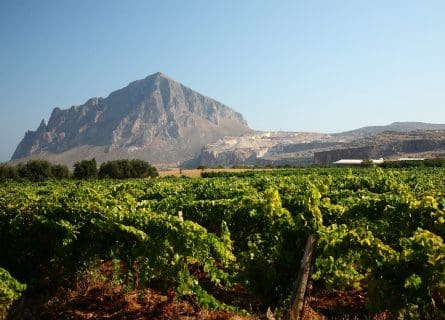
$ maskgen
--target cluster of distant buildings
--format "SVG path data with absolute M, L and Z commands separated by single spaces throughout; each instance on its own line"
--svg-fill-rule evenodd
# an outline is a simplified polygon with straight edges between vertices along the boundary
M 378 159 L 341 159 L 334 162 L 331 164 L 338 166 L 356 166 L 354 165 L 360 166 L 366 163 L 378 165 L 380 165 L 384 164 L 384 158 L 380 158 Z M 422 161 L 426 159 L 424 158 L 400 158 L 396 160 L 399 161 Z

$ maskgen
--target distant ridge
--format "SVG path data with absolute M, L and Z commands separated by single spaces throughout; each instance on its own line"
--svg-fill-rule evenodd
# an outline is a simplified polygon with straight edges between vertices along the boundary
M 445 157 L 445 130 L 439 130 L 436 124 L 433 130 L 424 130 L 418 129 L 406 132 L 402 131 L 396 131 L 397 128 L 391 131 L 386 131 L 369 136 L 353 140 L 352 142 L 344 144 L 339 148 L 335 148 L 331 150 L 322 150 L 314 153 L 314 163 L 321 165 L 329 165 L 336 161 L 343 159 L 376 159 L 383 158 L 386 160 L 396 160 L 400 158 L 441 158 Z M 401 128 L 406 128 L 402 125 Z
M 395 122 L 388 125 L 376 126 L 368 126 L 353 130 L 343 132 L 334 134 L 335 135 L 354 136 L 354 138 L 359 138 L 366 137 L 382 133 L 386 131 L 403 132 L 408 132 L 416 130 L 445 130 L 445 124 L 434 124 L 419 122 Z
M 64 110 L 54 108 L 47 125 L 43 119 L 36 131 L 28 131 L 17 147 L 12 157 L 15 162 L 32 158 L 41 158 L 70 165 L 82 159 L 95 157 L 99 162 L 122 158 L 140 158 L 156 164 L 169 163 L 177 163 L 193 158 L 195 153 L 207 144 L 229 135 L 237 136 L 251 131 L 241 115 L 222 103 L 198 93 L 174 80 L 159 71 L 143 79 L 132 82 L 127 86 L 111 93 L 107 98 L 91 98 L 85 104 Z

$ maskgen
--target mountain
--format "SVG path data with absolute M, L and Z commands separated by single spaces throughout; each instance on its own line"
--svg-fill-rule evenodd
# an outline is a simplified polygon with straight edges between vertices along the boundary
M 17 147 L 12 157 L 15 162 L 32 158 L 41 158 L 70 165 L 80 160 L 95 157 L 98 162 L 124 158 L 140 158 L 155 164 L 174 164 L 191 159 L 206 144 L 214 142 L 226 136 L 237 136 L 251 131 L 241 115 L 222 103 L 200 94 L 161 73 L 156 73 L 141 80 L 134 81 L 124 88 L 115 91 L 105 98 L 91 98 L 85 104 L 64 110 L 54 108 L 47 125 L 43 120 L 36 131 L 28 131 Z
M 351 138 L 357 139 L 372 136 L 380 133 L 392 131 L 393 132 L 409 132 L 419 130 L 445 130 L 445 124 L 434 124 L 419 122 L 395 122 L 389 125 L 375 126 L 368 126 L 353 130 L 334 134 L 336 136 L 345 136 Z
M 314 163 L 327 164 L 339 157 L 396 157 L 401 154 L 442 155 L 445 148 L 443 144 L 445 125 L 416 122 L 397 122 L 384 126 L 370 126 L 344 132 L 328 134 L 305 132 L 263 132 L 251 130 L 241 115 L 225 105 L 198 93 L 161 73 L 156 73 L 141 80 L 134 81 L 124 88 L 115 91 L 105 98 L 91 98 L 85 104 L 64 110 L 54 108 L 47 125 L 43 119 L 36 131 L 28 131 L 12 156 L 13 163 L 34 158 L 42 158 L 50 161 L 71 165 L 80 160 L 94 157 L 99 163 L 109 160 L 128 158 L 139 158 L 161 166 L 172 166 L 195 167 L 200 164 L 209 166 L 256 165 L 308 165 Z M 425 134 L 429 129 L 431 134 Z
M 193 161 L 186 163 L 193 167 L 199 164 L 208 166 L 255 165 L 307 165 L 314 164 L 327 165 L 342 158 L 396 158 L 404 156 L 417 157 L 415 156 L 428 157 L 445 156 L 445 124 L 431 124 L 416 122 L 397 122 L 384 126 L 371 126 L 345 132 L 330 134 L 299 132 L 251 132 L 238 137 L 227 137 L 205 146 Z

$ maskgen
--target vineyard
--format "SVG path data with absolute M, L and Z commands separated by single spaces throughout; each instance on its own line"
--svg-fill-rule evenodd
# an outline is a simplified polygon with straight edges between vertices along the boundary
M 114 267 L 110 279 L 127 288 L 141 289 L 154 288 L 169 293 L 176 299 L 188 299 L 199 307 L 258 314 L 270 307 L 279 318 L 288 306 L 308 236 L 314 234 L 317 244 L 311 271 L 311 287 L 313 291 L 333 292 L 337 290 L 360 293 L 364 298 L 365 311 L 370 314 L 385 312 L 401 319 L 445 319 L 445 168 L 383 169 L 379 168 L 333 169 L 313 169 L 247 171 L 238 173 L 214 172 L 197 179 L 169 177 L 155 179 L 25 182 L 3 181 L 0 190 L 0 318 L 19 312 L 20 301 L 42 292 L 52 292 L 62 286 L 70 286 L 85 274 L 108 262 Z M 240 291 L 249 297 L 249 303 L 235 297 Z M 258 307 L 250 311 L 248 305 L 254 300 Z

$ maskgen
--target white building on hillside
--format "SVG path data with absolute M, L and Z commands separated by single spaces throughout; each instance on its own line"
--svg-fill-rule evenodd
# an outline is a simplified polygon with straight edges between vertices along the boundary
M 362 165 L 365 160 L 361 159 L 341 159 L 332 163 L 335 165 Z M 383 158 L 381 158 L 376 160 L 374 159 L 369 160 L 374 164 L 379 165 L 379 164 L 383 164 L 384 162 Z

